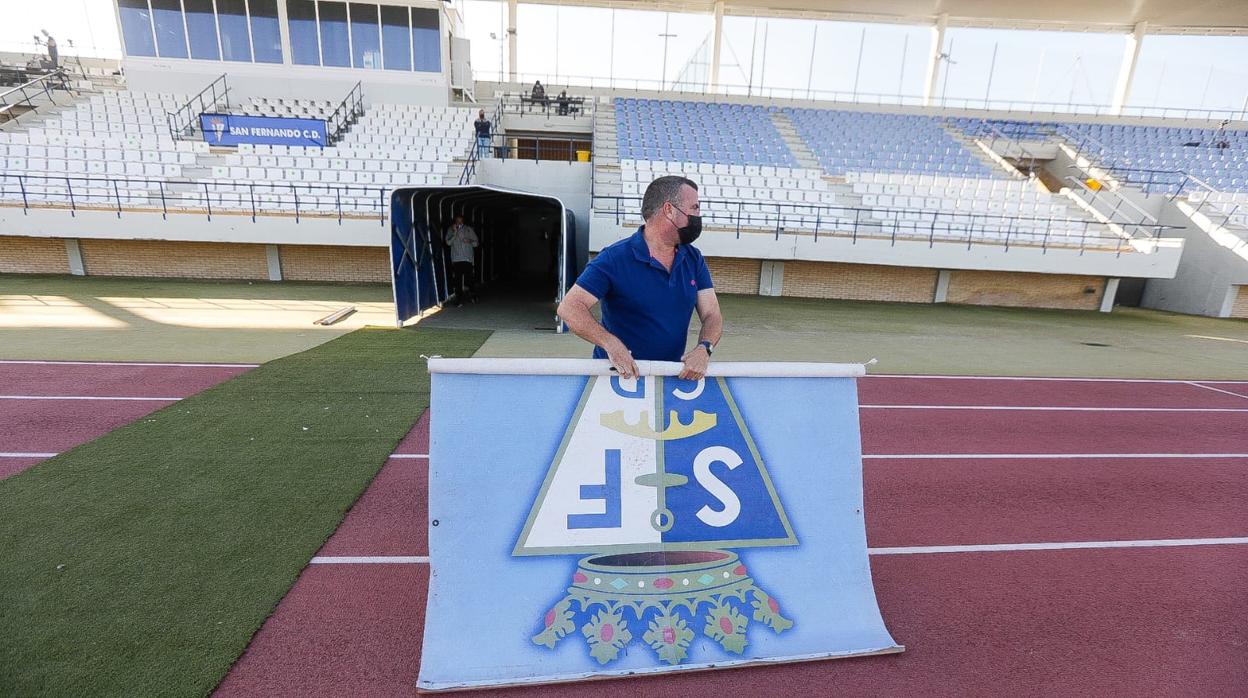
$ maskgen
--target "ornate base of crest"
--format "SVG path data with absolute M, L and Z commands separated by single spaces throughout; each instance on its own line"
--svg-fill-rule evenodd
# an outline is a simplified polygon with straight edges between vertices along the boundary
M 703 634 L 731 653 L 742 654 L 747 644 L 746 630 L 751 619 L 780 633 L 792 627 L 793 622 L 781 615 L 778 602 L 756 585 L 737 555 L 729 551 L 692 550 L 591 556 L 581 560 L 565 597 L 545 614 L 543 630 L 532 638 L 533 642 L 550 648 L 579 627 L 591 654 L 603 666 L 617 659 L 623 649 L 638 637 L 653 649 L 661 661 L 674 665 L 685 660 L 697 633 Z

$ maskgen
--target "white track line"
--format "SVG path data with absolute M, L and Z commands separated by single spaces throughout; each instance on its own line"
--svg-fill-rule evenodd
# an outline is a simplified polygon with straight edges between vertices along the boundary
M 429 564 L 429 556 L 318 556 L 311 559 L 310 564 Z
M 59 455 L 58 453 L 21 452 L 0 452 L 0 458 L 50 458 Z
M 0 395 L 0 400 L 51 400 L 106 401 L 140 401 L 173 402 L 179 401 L 184 398 L 174 397 L 142 397 L 120 396 L 45 396 L 23 395 Z
M 863 455 L 863 460 L 891 460 L 978 459 L 986 460 L 1005 459 L 1167 459 L 1241 458 L 1248 458 L 1248 453 L 1116 453 L 1068 454 L 1054 453 L 1042 454 L 1038 453 L 1024 454 L 954 454 L 879 454 Z
M 965 545 L 889 547 L 868 548 L 870 555 L 895 555 L 974 552 L 1033 551 L 1084 549 L 1133 548 L 1146 548 L 1221 545 L 1241 545 L 1248 544 L 1248 537 L 1230 537 L 1226 538 L 1132 540 L 1035 543 Z
M 1248 395 L 1225 390 L 1196 382 L 1190 381 L 1187 384 L 1197 387 L 1212 391 L 1245 399 L 1248 399 Z
M 209 368 L 255 368 L 261 364 L 200 363 L 173 363 L 151 362 L 121 362 L 99 361 L 55 361 L 33 360 L 0 360 L 0 365 L 41 365 L 62 366 L 66 365 L 89 366 L 149 367 Z
M 968 380 L 993 381 L 1029 381 L 1052 382 L 1095 382 L 1181 384 L 1190 383 L 1190 380 L 1176 379 L 1140 379 L 1118 378 L 1066 377 L 989 376 L 916 375 L 890 374 L 869 374 L 864 378 L 911 379 Z M 1232 384 L 1248 384 L 1248 381 L 1205 379 L 1209 382 L 1214 382 Z
M 957 553 L 1008 552 L 1133 548 L 1157 548 L 1226 545 L 1248 545 L 1248 537 L 1228 537 L 1222 538 L 1133 540 L 998 544 L 919 546 L 868 548 L 868 555 L 901 555 Z M 311 564 L 430 564 L 429 556 L 318 556 L 311 559 Z
M 391 459 L 428 459 L 430 455 L 426 454 L 414 454 L 405 453 L 401 454 L 392 454 L 388 457 Z
M 859 409 L 926 410 L 970 410 L 993 411 L 1071 411 L 1094 412 L 1248 412 L 1248 407 L 1242 408 L 1180 408 L 1158 407 L 1097 407 L 1075 406 L 1004 406 L 982 405 L 887 405 L 862 404 Z

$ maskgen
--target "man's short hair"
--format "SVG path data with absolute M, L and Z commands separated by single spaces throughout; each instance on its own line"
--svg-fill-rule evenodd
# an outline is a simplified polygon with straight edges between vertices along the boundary
M 643 219 L 647 221 L 666 203 L 678 204 L 680 200 L 680 192 L 682 187 L 686 185 L 697 191 L 699 186 L 693 181 L 681 176 L 670 175 L 657 178 L 650 183 L 644 193 L 641 212 Z

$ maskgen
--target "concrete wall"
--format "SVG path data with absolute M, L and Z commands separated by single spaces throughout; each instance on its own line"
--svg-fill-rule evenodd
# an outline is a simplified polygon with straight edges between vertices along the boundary
M 24 214 L 20 207 L 0 206 L 0 230 L 11 235 L 38 237 L 174 240 L 180 241 L 273 244 L 308 244 L 386 247 L 389 243 L 389 228 L 377 219 L 343 219 L 340 224 L 336 217 L 301 217 L 297 222 L 293 216 L 259 216 L 254 223 L 249 215 L 215 214 L 210 219 L 203 213 L 170 213 L 164 218 L 160 212 L 124 211 L 119 218 L 115 211 L 79 210 L 73 216 L 67 209 L 31 208 Z
M 231 104 L 238 104 L 251 97 L 310 99 L 341 101 L 357 82 L 364 82 L 361 88 L 366 103 L 400 103 L 446 106 L 449 100 L 449 84 L 443 73 L 423 73 L 272 64 L 248 64 L 176 59 L 128 58 L 124 62 L 128 85 L 131 90 L 191 94 L 199 91 L 223 73 L 227 74 Z
M 1189 225 L 1181 231 L 1186 240 L 1184 253 L 1173 279 L 1152 279 L 1146 285 L 1142 300 L 1143 307 L 1216 317 L 1226 317 L 1232 313 L 1233 295 L 1232 286 L 1248 284 L 1248 242 L 1215 224 L 1185 202 L 1179 201 L 1164 211 L 1161 220 L 1162 224 Z
M 389 255 L 387 248 L 314 245 L 276 245 L 148 240 L 0 237 L 0 273 L 41 273 L 160 278 L 307 280 L 355 283 L 388 283 L 390 279 Z
M 574 213 L 578 232 L 577 247 L 578 268 L 583 267 L 588 258 L 589 242 L 592 163 L 485 159 L 477 165 L 477 178 L 474 184 L 491 185 L 519 191 L 557 197 L 562 201 L 565 207 Z

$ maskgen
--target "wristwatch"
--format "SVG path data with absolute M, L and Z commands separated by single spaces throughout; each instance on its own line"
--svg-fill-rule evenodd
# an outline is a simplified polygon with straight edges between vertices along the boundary
M 708 340 L 700 340 L 697 345 L 703 346 L 707 352 L 709 358 L 713 353 L 713 347 L 712 343 Z

